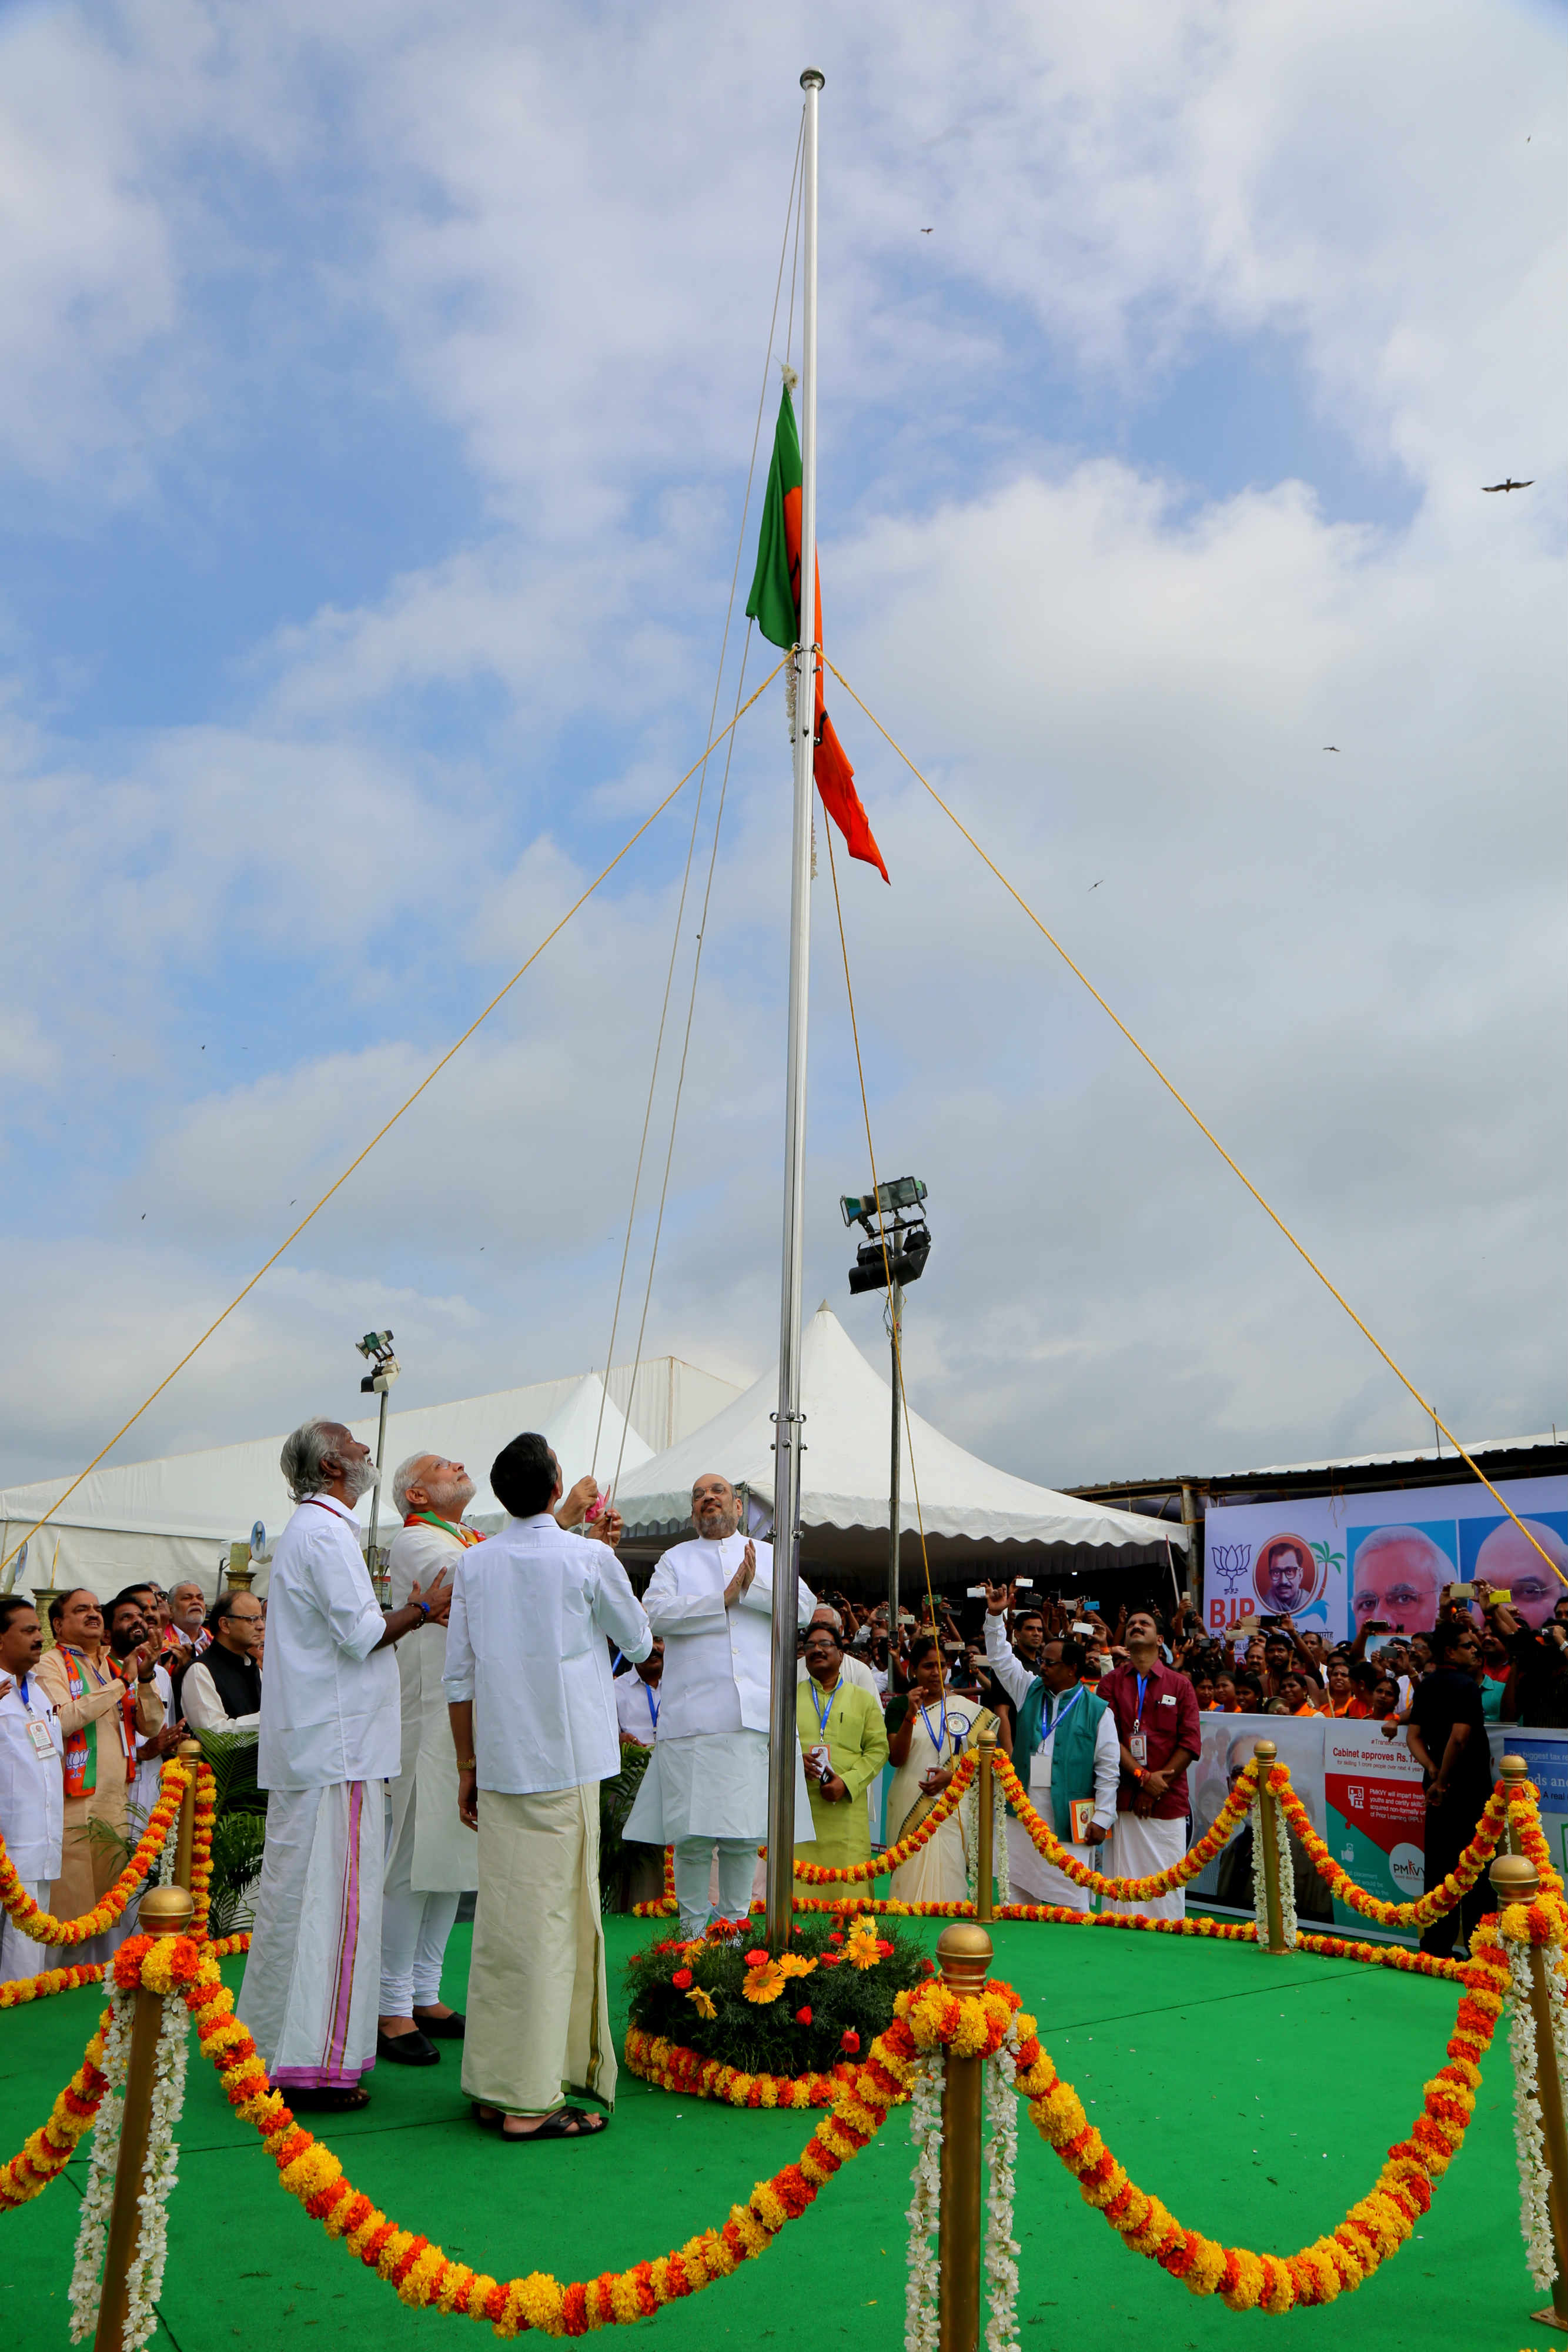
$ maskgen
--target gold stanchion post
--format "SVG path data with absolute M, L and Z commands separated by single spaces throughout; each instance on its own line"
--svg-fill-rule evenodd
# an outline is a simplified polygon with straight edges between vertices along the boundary
M 1516 1754 L 1505 1754 L 1500 1760 L 1500 1777 L 1511 1800 L 1529 1777 L 1529 1768 L 1525 1758 Z M 1511 1815 L 1506 1822 L 1502 1850 L 1509 1854 L 1520 1855 L 1522 1852 L 1518 1832 L 1512 1822 Z
M 938 2318 L 940 2352 L 976 2352 L 978 2338 L 982 2217 L 982 2152 L 984 2109 L 984 2060 L 960 2056 L 946 2050 L 938 2243 L 939 2263 Z M 959 1995 L 977 1995 L 985 1984 L 993 1953 L 991 1938 L 978 1923 L 955 1922 L 944 1930 L 936 1944 L 939 1970 L 944 1985 Z
M 984 1923 L 994 1919 L 994 1769 L 997 1734 L 988 1727 L 979 1732 L 977 1745 L 977 1918 Z
M 177 1759 L 187 1767 L 190 1776 L 183 1794 L 180 1811 L 174 1870 L 176 1885 L 186 1891 L 190 1890 L 193 1861 L 194 1816 L 196 1795 L 196 1769 L 202 1759 L 201 1745 L 193 1738 L 186 1738 L 180 1743 L 176 1752 Z M 143 1932 L 154 1932 L 144 1927 Z
M 1548 2175 L 1548 2209 L 1556 2263 L 1551 2306 L 1532 2315 L 1533 2321 L 1568 2332 L 1568 2131 L 1552 2020 L 1552 1992 L 1545 1948 L 1532 1944 L 1530 1953 L 1531 2006 L 1534 2024 L 1538 2097 Z M 1495 1858 L 1488 1874 L 1500 1907 L 1532 1902 L 1541 1889 L 1536 1867 L 1524 1856 L 1502 1855 Z
M 139 2203 L 146 2168 L 157 2050 L 162 2021 L 162 1997 L 140 1988 L 135 1994 L 121 2125 L 93 2352 L 123 2352 L 130 2270 L 135 2256 L 140 2231 Z M 183 1934 L 193 1915 L 192 1897 L 183 1886 L 159 1887 L 148 1891 L 141 1906 L 140 1932 L 155 1937 Z
M 1280 1886 L 1279 1822 L 1276 1801 L 1263 1783 L 1277 1759 L 1277 1746 L 1272 1740 L 1258 1740 L 1253 1752 L 1260 1772 L 1259 1797 L 1263 1853 L 1269 1952 L 1277 1956 L 1286 1951 Z

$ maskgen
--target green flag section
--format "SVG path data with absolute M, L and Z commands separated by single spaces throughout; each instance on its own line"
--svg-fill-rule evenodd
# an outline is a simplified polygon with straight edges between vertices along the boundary
M 757 565 L 746 610 L 766 639 L 787 651 L 796 644 L 800 634 L 800 614 L 802 471 L 798 430 L 789 385 L 783 389 L 761 522 Z M 887 882 L 887 871 L 854 784 L 852 767 L 824 709 L 821 666 L 816 674 L 813 775 L 823 805 L 842 834 L 851 856 L 876 867 Z M 820 565 L 815 577 L 815 643 L 822 643 Z

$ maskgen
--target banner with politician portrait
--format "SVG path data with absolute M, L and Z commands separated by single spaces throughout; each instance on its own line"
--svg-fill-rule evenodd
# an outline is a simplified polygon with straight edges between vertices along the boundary
M 1364 1625 L 1381 1624 L 1406 1634 L 1432 1630 L 1444 1585 L 1481 1580 L 1508 1591 L 1526 1623 L 1542 1623 L 1568 1587 L 1568 1477 L 1504 1481 L 1499 1489 L 1549 1557 L 1544 1560 L 1483 1486 L 1474 1483 L 1233 1506 L 1211 1503 L 1205 1524 L 1204 1622 L 1217 1634 L 1248 1618 L 1290 1615 L 1299 1629 L 1312 1628 L 1332 1641 L 1354 1637 Z

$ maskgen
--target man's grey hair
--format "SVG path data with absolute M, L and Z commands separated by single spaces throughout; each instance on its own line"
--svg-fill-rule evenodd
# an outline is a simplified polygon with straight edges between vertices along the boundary
M 824 1622 L 831 1625 L 835 1633 L 841 1636 L 843 1630 L 843 1624 L 841 1613 L 829 1604 L 820 1601 L 813 1610 L 811 1622 Z
M 1410 1526 L 1391 1526 L 1376 1529 L 1357 1550 L 1356 1573 L 1367 1560 L 1388 1549 L 1413 1547 L 1439 1585 L 1453 1579 L 1453 1567 L 1433 1538 L 1417 1528 Z
M 337 1424 L 315 1416 L 299 1425 L 285 1441 L 279 1459 L 284 1478 L 293 1501 L 300 1504 L 319 1492 L 329 1483 L 324 1474 L 324 1464 L 329 1454 L 335 1457 Z
M 392 1485 L 392 1500 L 400 1517 L 406 1517 L 409 1508 L 408 1489 L 413 1484 L 425 1485 L 424 1480 L 415 1475 L 421 1466 L 434 1459 L 428 1451 L 409 1457 L 398 1466 L 393 1475 Z

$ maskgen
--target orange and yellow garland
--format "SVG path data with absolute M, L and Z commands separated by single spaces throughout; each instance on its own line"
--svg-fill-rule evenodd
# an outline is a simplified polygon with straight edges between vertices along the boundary
M 978 1769 L 975 1755 L 967 1752 L 958 1759 L 951 1780 L 914 1832 L 867 1862 L 839 1867 L 830 1867 L 796 1859 L 793 1867 L 795 1880 L 810 1885 L 840 1885 L 871 1880 L 894 1870 L 921 1850 L 952 1814 Z
M 61 2172 L 93 2122 L 109 2085 L 99 2065 L 104 2053 L 104 2030 L 110 2020 L 106 2011 L 88 2045 L 82 2063 L 56 2100 L 48 2122 L 29 2136 L 22 2149 L 0 2168 L 0 2213 L 14 2209 L 37 2197 Z
M 160 1856 L 190 1776 L 188 1768 L 172 1758 L 163 1763 L 159 1797 L 131 1860 L 115 1883 L 91 1911 L 74 1920 L 60 1920 L 41 1909 L 23 1886 L 0 1838 L 0 1904 L 21 1931 L 40 1943 L 67 1948 L 102 1934 L 118 1922 L 132 1896 Z
M 212 1839 L 215 1815 L 215 1780 L 211 1768 L 204 1759 L 196 1763 L 196 1783 L 193 1809 L 190 1888 L 194 1908 L 188 1932 L 192 1941 L 206 1941 L 212 1876 Z
M 830 2105 L 841 2085 L 853 2083 L 858 2069 L 847 2061 L 828 2073 L 810 2071 L 798 2076 L 751 2074 L 636 2027 L 627 2028 L 623 2060 L 630 2072 L 663 2089 L 755 2109 L 791 2108 L 807 2109 Z
M 1317 1832 L 1283 1766 L 1273 1767 L 1267 1783 L 1316 1872 L 1340 1902 L 1386 1927 L 1423 1930 L 1453 1909 L 1476 1884 L 1494 1854 L 1510 1809 L 1507 1789 L 1500 1781 L 1487 1801 L 1474 1836 L 1448 1876 L 1416 1901 L 1400 1904 L 1388 1902 L 1364 1890 L 1349 1877 Z
M 993 1768 L 998 1780 L 1036 1850 L 1071 1882 L 1113 1901 L 1157 1900 L 1188 1883 L 1215 1859 L 1249 1812 L 1258 1780 L 1258 1767 L 1252 1760 L 1243 1769 L 1223 1808 L 1204 1837 L 1166 1870 L 1142 1877 L 1113 1877 L 1101 1874 L 1077 1860 L 1034 1809 L 1010 1761 L 998 1754 Z

